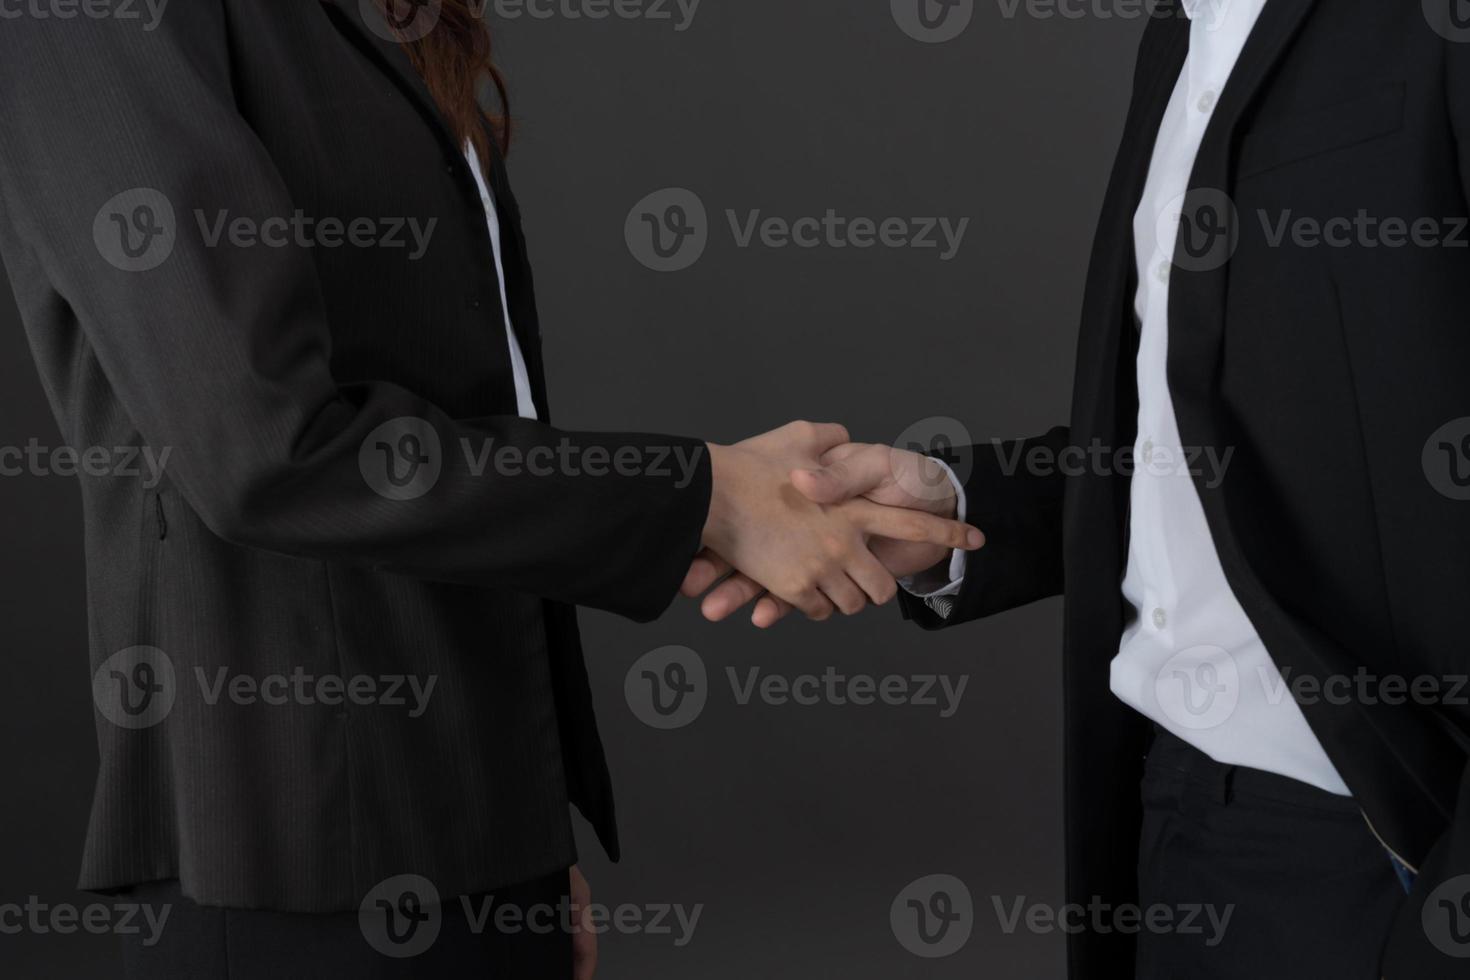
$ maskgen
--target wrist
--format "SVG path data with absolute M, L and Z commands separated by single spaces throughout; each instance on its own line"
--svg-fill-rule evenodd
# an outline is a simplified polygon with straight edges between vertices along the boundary
M 952 553 L 946 552 L 931 565 L 920 571 L 900 579 L 901 586 L 911 594 L 922 597 L 927 597 L 941 592 L 953 584 L 952 569 Z
M 938 503 L 938 509 L 934 512 L 939 516 L 949 520 L 954 520 L 958 518 L 958 498 L 951 486 L 947 494 Z
M 711 494 L 709 508 L 701 535 L 701 546 L 714 549 L 732 523 L 732 502 L 730 488 L 732 477 L 732 454 L 736 451 L 731 447 L 708 443 L 707 447 L 711 468 Z
M 956 479 L 947 465 L 933 457 L 924 457 L 921 465 L 923 497 L 922 508 L 931 514 L 949 520 L 959 519 L 959 499 Z

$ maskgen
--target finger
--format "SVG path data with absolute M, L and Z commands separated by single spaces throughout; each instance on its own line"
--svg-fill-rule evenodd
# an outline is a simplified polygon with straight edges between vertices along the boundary
M 782 597 L 794 607 L 813 621 L 824 621 L 830 618 L 835 610 L 831 600 L 821 591 L 814 587 L 810 587 L 801 592 Z
M 790 478 L 800 492 L 815 503 L 838 503 L 861 496 L 875 489 L 891 478 L 891 458 L 888 449 L 882 446 L 867 446 L 844 457 L 836 458 L 819 469 L 800 469 L 793 471 Z
M 910 542 L 935 544 L 954 549 L 972 551 L 984 546 L 984 535 L 976 528 L 964 523 L 909 509 L 883 506 L 860 500 L 852 502 L 850 508 L 854 523 L 868 534 Z
M 758 599 L 752 613 L 751 620 L 754 625 L 761 629 L 768 629 L 793 611 L 793 606 L 776 597 L 768 594 Z
M 828 451 L 821 456 L 820 461 L 823 466 L 839 461 L 847 459 L 857 454 L 862 453 L 873 447 L 869 444 L 850 442 L 838 446 Z
M 598 951 L 595 924 L 591 910 L 591 887 L 579 867 L 573 866 L 569 872 L 569 902 L 573 919 L 570 923 L 573 960 L 573 980 L 592 980 L 596 970 Z
M 680 589 L 681 593 L 688 598 L 695 598 L 707 591 L 718 581 L 732 571 L 732 566 L 722 558 L 706 548 L 700 552 L 693 561 Z
M 735 573 L 707 594 L 701 604 L 701 613 L 711 622 L 721 621 L 765 593 L 765 588 L 742 573 Z
M 844 572 L 839 572 L 822 581 L 821 590 L 844 615 L 853 616 L 867 607 L 867 597 L 859 586 Z
M 803 428 L 802 439 L 805 448 L 813 458 L 819 458 L 833 448 L 850 442 L 850 435 L 845 427 L 837 423 L 806 423 Z
M 583 905 L 578 911 L 578 925 L 573 944 L 574 966 L 573 980 L 593 980 L 598 965 L 598 939 L 590 906 Z
M 865 549 L 847 571 L 850 578 L 860 587 L 871 602 L 876 605 L 885 605 L 895 597 L 898 587 L 897 582 L 875 555 Z

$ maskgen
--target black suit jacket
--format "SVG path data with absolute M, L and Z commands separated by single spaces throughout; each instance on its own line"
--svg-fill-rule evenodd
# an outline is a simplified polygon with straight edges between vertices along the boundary
M 1196 479 L 1227 579 L 1277 662 L 1292 679 L 1378 678 L 1373 697 L 1305 698 L 1305 714 L 1381 840 L 1421 873 L 1384 957 L 1387 980 L 1460 977 L 1466 962 L 1442 951 L 1420 917 L 1443 899 L 1470 908 L 1470 745 L 1470 719 L 1461 682 L 1470 670 L 1463 615 L 1470 588 L 1470 504 L 1438 490 L 1423 461 L 1426 444 L 1443 425 L 1470 416 L 1470 255 L 1464 246 L 1470 175 L 1470 46 L 1432 29 L 1420 4 L 1359 0 L 1270 0 L 1229 82 L 1200 151 L 1184 211 L 1198 229 L 1235 208 L 1237 247 L 1229 261 L 1201 260 L 1181 244 L 1171 285 L 1169 379 L 1184 445 L 1234 452 L 1222 483 Z M 1136 437 L 1136 277 L 1132 229 L 1160 122 L 1188 50 L 1188 23 L 1174 3 L 1164 3 L 1145 31 L 1125 133 L 1104 205 L 1086 289 L 1070 425 L 1016 445 L 971 447 L 970 519 L 988 533 L 948 622 L 909 599 L 906 613 L 933 629 L 1064 593 L 1068 900 L 1135 902 L 1139 799 L 1147 723 L 1109 693 L 1109 671 L 1128 612 L 1119 592 L 1127 557 L 1127 470 L 1089 463 L 1070 476 L 1042 465 L 1011 470 L 1001 463 L 1016 450 L 1081 451 L 1130 449 Z M 1432 219 L 1459 247 L 1300 247 L 1272 242 L 1281 218 L 1354 219 L 1362 211 L 1377 219 Z M 1073 978 L 1133 977 L 1133 937 L 1087 930 L 1068 940 Z M 1392 703 L 1392 677 L 1440 682 L 1439 704 Z
M 533 380 L 540 422 L 519 419 L 489 234 L 467 161 L 399 45 L 361 3 L 191 0 L 172 5 L 150 33 L 134 20 L 20 16 L 0 28 L 0 250 L 64 439 L 74 447 L 143 446 L 171 453 L 162 484 L 117 477 L 83 478 L 92 666 L 97 675 L 100 770 L 80 885 L 97 890 L 174 876 L 202 904 L 314 911 L 353 909 L 379 880 L 409 872 L 427 877 L 444 896 L 480 892 L 566 867 L 575 860 L 568 801 L 582 808 L 616 857 L 613 803 L 571 607 L 579 603 L 646 621 L 666 608 L 698 546 L 711 484 L 701 442 L 658 436 L 561 432 L 549 426 L 531 274 L 515 200 L 498 159 L 490 172 L 502 217 L 507 301 Z M 279 705 L 209 694 L 223 676 L 269 684 L 300 672 L 310 678 L 411 678 L 436 685 L 421 717 L 372 697 L 289 697 Z M 144 690 L 172 682 L 172 709 L 142 725 L 114 722 L 119 696 L 147 708 Z M 296 217 L 376 222 L 356 246 L 319 231 L 279 233 Z M 275 221 L 272 245 L 210 240 L 220 220 Z M 426 255 L 383 245 L 406 218 L 435 223 Z

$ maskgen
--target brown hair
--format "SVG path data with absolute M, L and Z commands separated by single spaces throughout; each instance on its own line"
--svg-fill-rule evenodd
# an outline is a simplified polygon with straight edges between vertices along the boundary
M 512 129 L 507 89 L 504 78 L 493 63 L 491 35 L 480 15 L 484 0 L 381 0 L 391 23 L 406 4 L 416 13 L 427 5 L 438 16 L 432 27 L 420 37 L 400 40 L 455 135 L 463 142 L 469 142 L 488 166 L 491 138 L 502 153 L 509 151 Z M 482 106 L 479 89 L 486 80 L 494 87 L 500 112 Z

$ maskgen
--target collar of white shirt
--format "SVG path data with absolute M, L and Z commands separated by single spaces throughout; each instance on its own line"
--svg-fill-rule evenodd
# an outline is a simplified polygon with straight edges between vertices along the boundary
M 1185 15 L 1192 21 L 1201 20 L 1201 13 L 1208 17 L 1215 13 L 1214 8 L 1218 8 L 1228 4 L 1230 0 L 1180 0 L 1180 4 Z
M 1228 24 L 1253 25 L 1268 0 L 1178 0 L 1181 10 L 1192 24 L 1212 32 Z

